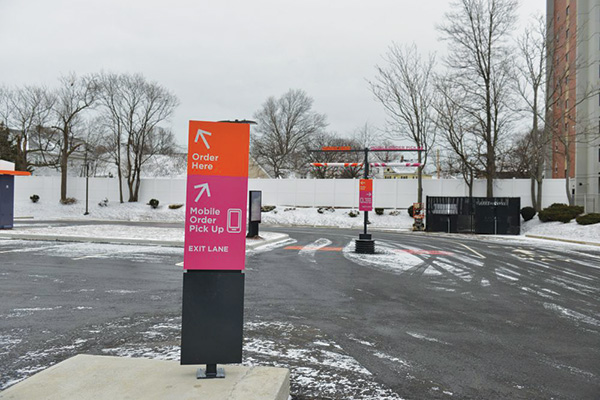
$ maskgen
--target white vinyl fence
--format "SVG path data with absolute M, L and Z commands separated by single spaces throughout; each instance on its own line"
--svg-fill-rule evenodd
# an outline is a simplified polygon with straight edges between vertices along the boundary
M 358 179 L 249 179 L 249 190 L 261 190 L 263 195 L 263 205 L 271 205 L 308 207 L 321 206 L 346 207 L 358 207 Z M 374 179 L 374 207 L 389 208 L 407 208 L 416 201 L 417 181 L 400 179 Z M 185 178 L 148 178 L 141 181 L 139 201 L 146 203 L 152 198 L 157 198 L 162 204 L 185 203 L 186 182 Z M 36 194 L 43 199 L 60 200 L 60 177 L 24 176 L 16 176 L 15 181 L 15 202 L 28 201 L 31 195 Z M 530 181 L 526 179 L 509 179 L 495 181 L 494 196 L 499 197 L 521 197 L 521 207 L 531 205 Z M 462 180 L 442 179 L 423 180 L 424 196 L 468 196 L 468 189 Z M 119 198 L 118 182 L 117 178 L 89 178 L 89 204 L 94 204 L 105 198 L 112 202 L 118 202 Z M 564 179 L 545 179 L 543 186 L 543 207 L 554 203 L 567 203 Z M 69 177 L 67 191 L 69 197 L 73 197 L 80 201 L 85 201 L 86 178 Z M 473 195 L 479 197 L 485 197 L 486 180 L 476 180 Z M 124 185 L 124 201 L 128 200 L 128 188 Z

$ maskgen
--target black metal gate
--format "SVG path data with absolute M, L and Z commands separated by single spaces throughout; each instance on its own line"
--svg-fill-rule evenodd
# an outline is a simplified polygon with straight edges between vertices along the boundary
M 518 235 L 520 231 L 520 198 L 495 198 L 473 197 L 433 197 L 427 196 L 426 217 L 426 230 L 430 232 L 495 234 L 513 234 Z

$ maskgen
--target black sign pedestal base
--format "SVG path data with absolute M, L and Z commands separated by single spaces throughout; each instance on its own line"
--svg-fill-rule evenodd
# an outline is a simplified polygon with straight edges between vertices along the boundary
M 223 368 L 217 368 L 217 364 L 241 363 L 242 357 L 243 322 L 244 300 L 244 284 L 245 276 L 240 270 L 187 270 L 183 275 L 183 298 L 182 321 L 181 350 L 181 365 L 188 365 L 206 364 L 206 369 L 200 369 L 197 374 L 197 378 L 223 378 L 225 374 Z
M 205 369 L 201 368 L 200 367 L 197 371 L 197 379 L 204 379 L 221 378 L 225 378 L 225 373 L 224 368 L 217 368 L 216 364 L 207 364 Z
M 248 232 L 246 236 L 246 238 L 258 238 L 259 236 L 259 222 L 255 222 L 251 221 L 248 224 Z
M 360 234 L 358 239 L 355 240 L 355 252 L 362 254 L 375 254 L 375 241 L 371 239 L 371 234 Z

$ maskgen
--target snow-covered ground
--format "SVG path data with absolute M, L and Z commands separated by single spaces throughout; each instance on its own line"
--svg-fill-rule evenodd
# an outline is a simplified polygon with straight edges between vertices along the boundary
M 528 222 L 522 222 L 521 229 L 521 235 L 532 235 L 557 238 L 565 238 L 571 240 L 583 241 L 600 243 L 600 223 L 586 226 L 580 225 L 574 220 L 569 223 L 555 222 L 549 222 L 543 223 L 536 217 Z
M 185 220 L 185 208 L 181 207 L 177 209 L 169 209 L 167 204 L 159 204 L 158 208 L 154 209 L 148 205 L 143 203 L 128 203 L 108 202 L 107 207 L 102 207 L 95 203 L 90 203 L 88 206 L 89 215 L 84 215 L 86 208 L 84 202 L 80 202 L 70 205 L 63 205 L 58 202 L 51 202 L 40 200 L 36 203 L 30 202 L 17 202 L 14 206 L 14 214 L 16 222 L 20 218 L 32 218 L 36 220 L 54 220 L 58 219 L 79 220 L 105 220 L 138 221 L 176 222 Z
M 161 204 L 157 209 L 153 209 L 148 205 L 141 203 L 126 203 L 122 204 L 111 202 L 105 208 L 93 203 L 89 205 L 89 215 L 85 216 L 85 204 L 62 205 L 58 203 L 47 203 L 40 200 L 37 204 L 29 202 L 15 204 L 15 213 L 16 223 L 21 218 L 28 217 L 38 220 L 54 220 L 58 219 L 77 220 L 109 220 L 132 221 L 183 222 L 185 218 L 185 206 L 178 209 L 169 209 L 167 204 Z M 340 209 L 318 213 L 316 208 L 297 208 L 278 206 L 273 211 L 262 214 L 262 227 L 272 225 L 281 226 L 326 226 L 344 228 L 361 228 L 363 224 L 363 214 L 353 218 L 348 215 L 350 209 Z M 521 235 L 533 235 L 556 238 L 600 243 L 600 224 L 584 226 L 577 224 L 574 220 L 569 223 L 553 222 L 543 223 L 535 216 L 531 221 L 521 223 Z M 390 210 L 385 210 L 385 214 L 380 216 L 374 213 L 369 213 L 370 228 L 410 230 L 413 222 L 405 210 L 398 210 L 396 215 L 390 215 Z M 182 234 L 173 233 L 178 237 Z

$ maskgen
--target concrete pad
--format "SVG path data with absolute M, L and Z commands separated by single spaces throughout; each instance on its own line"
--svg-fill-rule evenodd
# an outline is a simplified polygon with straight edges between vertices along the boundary
M 196 372 L 199 366 L 181 366 L 178 361 L 168 361 L 106 356 L 78 355 L 51 367 L 1 392 L 0 399 L 46 399 L 50 400 L 87 399 L 107 400 L 124 399 L 195 399 L 220 400 L 289 400 L 289 371 L 283 368 L 265 367 L 247 367 L 236 365 L 218 365 L 225 368 L 226 378 L 220 379 L 196 380 Z

